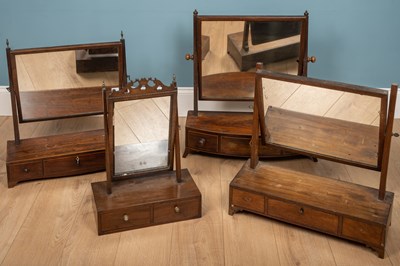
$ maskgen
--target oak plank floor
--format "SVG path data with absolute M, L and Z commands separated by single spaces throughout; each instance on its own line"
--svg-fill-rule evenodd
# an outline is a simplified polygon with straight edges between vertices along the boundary
M 5 156 L 6 139 L 13 139 L 11 117 L 0 117 L 0 265 L 364 265 L 400 265 L 400 259 L 400 214 L 400 201 L 398 197 L 400 190 L 400 138 L 393 138 L 388 179 L 388 190 L 395 192 L 395 198 L 392 221 L 387 240 L 385 259 L 379 259 L 372 250 L 365 246 L 247 213 L 238 213 L 233 216 L 228 215 L 228 203 L 229 183 L 245 161 L 241 159 L 223 158 L 192 154 L 182 160 L 182 166 L 189 169 L 202 194 L 203 218 L 102 236 L 98 236 L 93 208 L 93 201 L 90 183 L 106 179 L 104 172 L 73 177 L 26 182 L 8 190 L 6 184 Z M 377 185 L 379 173 L 322 160 L 315 163 L 307 158 L 287 161 L 274 161 L 270 163 L 293 169 L 368 185 Z M 101 118 L 94 118 L 95 121 L 90 120 L 63 122 L 56 125 L 56 133 L 65 132 L 69 128 L 89 128 L 102 122 Z M 48 132 L 52 126 L 42 122 L 26 124 L 21 127 L 21 133 L 25 138 Z M 395 121 L 395 132 L 400 132 L 400 119 Z M 181 117 L 180 123 L 183 130 L 185 120 Z M 183 149 L 184 136 L 180 135 Z

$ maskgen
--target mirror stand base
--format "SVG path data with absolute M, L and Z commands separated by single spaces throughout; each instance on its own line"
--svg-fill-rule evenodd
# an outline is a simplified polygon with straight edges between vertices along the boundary
M 7 142 L 7 157 L 6 161 L 8 188 L 14 187 L 18 183 L 24 181 L 77 175 L 91 173 L 105 170 L 105 160 L 104 129 L 96 130 L 42 137 L 25 139 L 21 139 L 19 144 L 11 140 Z
M 250 142 L 252 134 L 252 130 L 253 114 L 248 112 L 227 112 L 199 111 L 196 116 L 194 111 L 189 111 L 187 115 L 185 130 L 186 137 L 185 144 L 185 151 L 182 157 L 186 157 L 190 153 L 201 153 L 232 157 L 249 158 L 251 154 Z M 260 147 L 259 156 L 264 159 L 288 159 L 301 157 L 301 155 L 288 152 L 269 145 Z
M 199 190 L 187 169 L 182 169 L 182 182 L 178 183 L 176 179 L 176 171 L 169 171 L 148 176 L 118 181 L 113 181 L 112 194 L 107 194 L 106 185 L 107 181 L 92 183 L 92 187 L 94 198 L 94 210 L 96 214 L 98 233 L 100 235 L 129 230 L 162 224 L 192 219 L 201 217 L 201 195 Z

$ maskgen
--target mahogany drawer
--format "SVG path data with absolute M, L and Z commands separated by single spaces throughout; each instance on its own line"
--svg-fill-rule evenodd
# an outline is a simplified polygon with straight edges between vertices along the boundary
M 187 143 L 189 148 L 190 148 L 212 152 L 218 152 L 218 136 L 210 134 L 199 133 L 197 132 L 188 131 L 187 138 Z
M 220 152 L 224 154 L 229 154 L 227 155 L 233 154 L 236 156 L 250 156 L 251 152 L 250 143 L 250 137 L 248 138 L 242 138 L 234 137 L 222 136 L 221 139 L 221 148 Z
M 232 155 L 237 156 L 250 157 L 251 153 L 251 148 L 250 144 L 251 138 L 241 137 L 237 137 L 221 136 L 221 140 L 220 151 L 223 154 Z M 268 155 L 267 157 L 277 156 L 281 156 L 287 154 L 291 154 L 269 145 L 259 145 L 259 155 L 262 156 Z
M 43 168 L 42 161 L 35 161 L 31 162 L 14 164 L 7 164 L 8 177 L 9 181 L 11 179 L 14 181 L 34 179 L 38 179 L 43 177 Z
M 181 200 L 177 201 L 162 203 L 154 205 L 154 223 L 157 224 L 166 223 L 189 219 L 199 217 L 201 216 L 201 197 L 198 198 Z
M 265 213 L 265 203 L 264 196 L 257 194 L 237 189 L 232 189 L 232 203 L 235 207 L 242 208 L 243 208 L 261 213 Z
M 74 156 L 67 156 L 43 160 L 44 172 L 44 177 L 54 177 L 76 175 L 83 174 L 93 172 L 100 171 L 105 169 L 105 151 L 91 153 L 72 155 Z
M 146 205 L 148 206 L 132 207 L 128 208 L 114 211 L 107 212 L 99 214 L 99 228 L 101 228 L 101 233 L 105 233 L 111 231 L 119 231 L 124 230 L 129 228 L 133 228 L 146 226 L 151 224 L 151 205 Z
M 350 218 L 344 217 L 342 227 L 342 235 L 351 239 L 360 241 L 365 243 L 366 242 L 376 246 L 380 246 L 384 238 L 384 227 L 381 225 L 367 223 L 360 221 L 355 220 Z
M 311 228 L 332 234 L 337 235 L 339 219 L 339 217 L 335 215 L 315 209 L 303 206 L 299 204 L 293 203 L 284 202 L 279 200 L 271 199 L 267 199 L 268 208 L 268 215 L 285 221 L 291 223 Z

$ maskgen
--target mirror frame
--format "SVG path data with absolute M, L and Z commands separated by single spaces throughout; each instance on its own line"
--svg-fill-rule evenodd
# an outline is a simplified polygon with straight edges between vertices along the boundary
M 24 118 L 23 107 L 21 102 L 20 89 L 18 83 L 16 56 L 20 55 L 31 54 L 66 51 L 96 48 L 118 48 L 118 86 L 121 87 L 126 83 L 126 71 L 125 48 L 125 43 L 123 37 L 119 42 L 92 43 L 84 44 L 67 45 L 59 46 L 47 47 L 31 48 L 11 50 L 7 40 L 7 47 L 6 49 L 9 75 L 9 84 L 11 95 L 11 99 L 13 112 L 18 119 L 18 123 L 24 123 L 57 119 L 103 114 L 103 111 L 101 107 L 98 111 L 91 112 L 73 113 L 62 115 L 50 115 L 46 117 L 40 117 L 28 119 Z M 102 85 L 98 84 L 99 92 L 100 106 L 102 106 L 101 101 L 101 91 Z M 19 132 L 17 137 L 16 135 L 16 140 L 19 139 Z M 94 88 L 92 87 L 84 87 L 81 89 L 88 88 Z M 48 93 L 51 94 L 52 90 L 48 90 Z
M 202 21 L 254 21 L 258 22 L 291 21 L 298 21 L 302 23 L 301 28 L 301 36 L 300 43 L 298 75 L 303 76 L 307 76 L 308 48 L 308 25 L 309 15 L 307 11 L 305 12 L 303 16 L 229 16 L 207 15 L 198 15 L 196 9 L 193 14 L 193 24 L 194 40 L 193 38 L 194 50 L 192 58 L 194 61 L 194 107 L 195 113 L 198 109 L 198 100 L 207 100 L 230 101 L 244 101 L 239 99 L 221 98 L 214 99 L 208 98 L 203 96 L 202 87 L 202 40 L 201 36 L 202 30 Z M 244 99 L 248 101 L 253 99 Z M 254 79 L 252 74 L 252 79 Z
M 167 86 L 157 79 L 153 78 L 143 78 L 133 80 L 121 89 L 108 91 L 104 86 L 103 91 L 104 113 L 105 136 L 107 186 L 107 190 L 110 195 L 112 188 L 112 182 L 136 177 L 172 171 L 174 168 L 174 156 L 177 181 L 181 183 L 181 168 L 180 159 L 179 132 L 177 102 L 177 86 L 175 76 L 170 86 Z M 131 101 L 145 99 L 157 98 L 158 97 L 170 97 L 170 110 L 168 148 L 168 161 L 167 166 L 134 172 L 133 171 L 127 174 L 115 174 L 115 138 L 114 111 L 116 102 Z
M 339 91 L 368 96 L 375 97 L 380 100 L 379 121 L 377 141 L 378 141 L 376 166 L 368 166 L 354 161 L 350 161 L 336 157 L 330 157 L 326 156 L 326 159 L 334 161 L 362 167 L 369 169 L 381 171 L 382 167 L 382 160 L 384 152 L 384 146 L 386 135 L 386 129 L 388 117 L 388 91 L 369 87 L 350 84 L 332 81 L 323 80 L 301 76 L 292 75 L 264 70 L 258 63 L 256 75 L 256 84 L 254 100 L 253 125 L 252 147 L 252 165 L 256 165 L 258 161 L 258 157 L 256 152 L 258 143 L 253 139 L 258 139 L 258 136 L 261 136 L 261 144 L 266 146 L 266 138 L 269 134 L 268 131 L 268 127 L 265 120 L 266 110 L 264 108 L 263 86 L 262 79 L 268 79 L 281 81 L 303 85 L 307 85 L 324 89 Z M 320 158 L 324 158 L 324 156 L 319 156 Z M 302 151 L 295 151 L 300 153 Z M 310 155 L 306 153 L 305 155 Z

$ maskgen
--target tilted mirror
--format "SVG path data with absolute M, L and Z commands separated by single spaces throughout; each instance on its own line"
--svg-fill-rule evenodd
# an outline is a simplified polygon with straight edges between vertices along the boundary
M 384 134 L 380 128 L 384 128 L 386 110 L 381 108 L 387 103 L 387 92 L 371 88 L 318 80 L 309 78 L 270 72 L 260 70 L 257 81 L 262 88 L 257 94 L 262 103 L 260 117 L 261 128 L 265 128 L 268 142 L 285 147 L 290 146 L 292 150 L 302 153 L 305 149 L 309 153 L 313 153 L 324 158 L 341 161 L 373 169 L 379 168 L 379 164 L 382 154 Z
M 280 72 L 299 75 L 307 75 L 307 62 L 316 60 L 307 57 L 308 27 L 308 12 L 301 16 L 198 16 L 195 11 L 194 21 L 195 27 L 195 49 L 193 58 L 195 62 L 195 73 L 195 88 L 197 80 L 198 91 L 200 100 L 252 100 L 254 93 L 254 77 L 255 67 L 257 62 L 263 63 L 265 69 Z
M 103 81 L 110 87 L 120 87 L 124 81 L 125 71 L 125 64 L 123 40 L 119 42 L 99 43 L 62 46 L 14 50 L 8 49 L 11 88 L 15 94 L 19 123 L 89 115 L 102 113 L 101 89 Z

